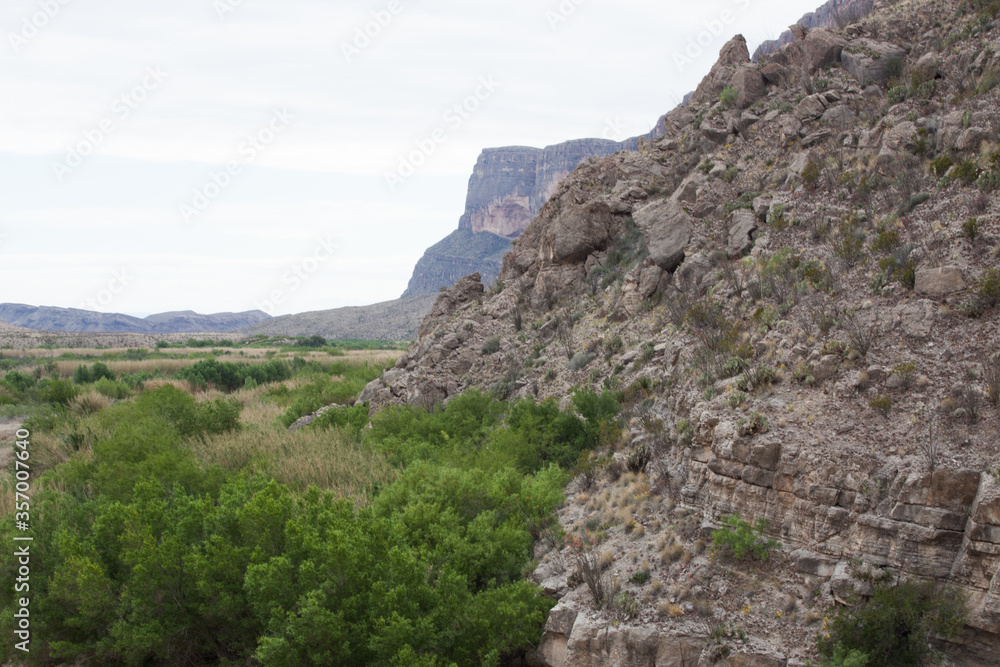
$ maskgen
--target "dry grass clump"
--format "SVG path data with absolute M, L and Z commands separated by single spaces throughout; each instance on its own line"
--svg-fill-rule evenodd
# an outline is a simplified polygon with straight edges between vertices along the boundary
M 668 565 L 672 564 L 682 559 L 685 555 L 685 549 L 683 545 L 677 542 L 673 542 L 661 548 L 660 555 L 661 560 L 664 564 Z
M 303 489 L 312 485 L 352 500 L 359 508 L 371 502 L 374 487 L 392 481 L 395 473 L 384 457 L 368 450 L 355 435 L 347 431 L 306 429 L 290 433 L 275 422 L 282 409 L 260 400 L 244 411 L 241 421 L 244 426 L 241 430 L 207 437 L 203 444 L 198 444 L 196 453 L 207 462 L 232 470 L 250 469 L 263 473 L 294 489 Z
M 672 618 L 681 617 L 684 613 L 683 608 L 679 605 L 670 602 L 664 599 L 657 607 L 658 612 L 662 615 Z
M 154 391 L 164 386 L 170 385 L 176 388 L 189 393 L 196 394 L 189 383 L 185 381 L 159 378 L 161 379 L 148 380 L 143 383 L 142 388 L 143 391 Z
M 71 401 L 70 406 L 73 411 L 85 417 L 92 415 L 107 407 L 111 404 L 111 400 L 107 397 L 93 390 L 83 394 L 79 395 Z

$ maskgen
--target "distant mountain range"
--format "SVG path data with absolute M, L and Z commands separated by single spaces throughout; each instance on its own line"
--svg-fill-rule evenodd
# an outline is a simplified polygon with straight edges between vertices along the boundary
M 72 308 L 36 307 L 22 304 L 0 303 L 0 322 L 27 329 L 56 332 L 169 334 L 180 333 L 227 333 L 237 331 L 270 319 L 269 315 L 261 310 L 237 313 L 220 313 L 204 315 L 189 311 L 170 312 L 151 315 L 145 318 L 139 318 L 117 313 L 103 313 Z

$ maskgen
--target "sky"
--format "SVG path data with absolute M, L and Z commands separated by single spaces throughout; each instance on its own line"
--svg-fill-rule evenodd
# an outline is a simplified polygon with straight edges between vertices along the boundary
M 473 166 L 483 148 L 512 145 L 541 147 L 587 136 L 619 140 L 645 133 L 702 80 L 726 40 L 741 32 L 753 48 L 818 6 L 822 0 L 703 0 L 699 2 L 632 0 L 136 0 L 6 0 L 0 12 L 0 246 L 0 301 L 140 314 L 189 309 L 204 313 L 260 309 L 274 315 L 368 304 L 399 298 L 422 252 L 458 227 Z

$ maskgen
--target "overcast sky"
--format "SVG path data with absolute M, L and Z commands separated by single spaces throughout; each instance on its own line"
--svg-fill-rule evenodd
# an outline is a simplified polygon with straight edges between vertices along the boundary
M 397 299 L 423 251 L 457 227 L 471 170 L 482 148 L 509 145 L 545 146 L 576 138 L 602 136 L 618 140 L 646 132 L 707 74 L 725 40 L 741 32 L 753 46 L 775 36 L 822 0 L 705 0 L 698 2 L 635 0 L 280 0 L 6 0 L 2 7 L 0 139 L 0 301 L 135 313 L 188 309 L 206 313 L 263 308 L 274 315 Z

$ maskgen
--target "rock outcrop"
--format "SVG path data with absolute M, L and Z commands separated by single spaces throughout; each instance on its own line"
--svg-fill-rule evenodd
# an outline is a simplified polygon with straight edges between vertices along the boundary
M 628 402 L 613 443 L 599 452 L 606 474 L 581 475 L 569 486 L 559 525 L 580 542 L 539 543 L 534 581 L 558 602 L 532 664 L 547 667 L 729 664 L 798 667 L 818 660 L 814 639 L 824 618 L 872 594 L 876 581 L 925 580 L 955 586 L 968 601 L 964 632 L 935 646 L 952 666 L 994 665 L 1000 640 L 1000 485 L 996 459 L 1000 414 L 988 401 L 1000 314 L 987 271 L 995 270 L 998 203 L 994 193 L 1000 167 L 988 128 L 1000 125 L 1000 88 L 973 94 L 954 72 L 997 66 L 995 51 L 961 37 L 977 18 L 947 24 L 959 1 L 879 4 L 878 32 L 810 30 L 772 55 L 769 73 L 749 61 L 742 38 L 732 40 L 687 107 L 666 114 L 663 137 L 643 148 L 582 164 L 559 184 L 504 259 L 500 288 L 484 295 L 474 276 L 444 295 L 408 355 L 363 394 L 374 411 L 391 404 L 425 405 L 448 400 L 469 388 L 491 389 L 505 398 L 554 398 L 566 405 L 574 387 L 620 390 Z M 767 537 L 782 542 L 781 555 L 760 566 L 732 565 L 704 549 L 726 516 L 765 520 Z M 847 69 L 854 55 L 891 54 L 905 42 L 902 67 L 937 72 L 935 99 L 914 97 L 890 105 L 884 80 Z M 602 599 L 586 584 L 581 555 L 594 556 L 616 595 Z M 755 86 L 759 71 L 764 91 L 745 109 L 722 89 Z M 977 191 L 952 170 L 938 174 L 937 151 L 979 178 Z M 989 230 L 972 243 L 960 229 L 971 216 Z M 924 58 L 949 38 L 954 47 L 947 57 Z
M 465 211 L 460 220 L 458 231 L 431 247 L 417 264 L 404 297 L 422 293 L 430 293 L 451 285 L 457 278 L 472 272 L 480 272 L 486 284 L 491 285 L 496 279 L 502 261 L 502 239 L 513 240 L 521 235 L 564 178 L 586 159 L 606 157 L 623 150 L 635 150 L 641 140 L 663 136 L 666 120 L 662 119 L 649 134 L 619 142 L 602 139 L 579 139 L 543 148 L 511 147 L 485 149 L 479 157 L 470 178 Z

